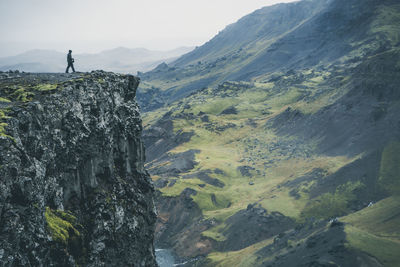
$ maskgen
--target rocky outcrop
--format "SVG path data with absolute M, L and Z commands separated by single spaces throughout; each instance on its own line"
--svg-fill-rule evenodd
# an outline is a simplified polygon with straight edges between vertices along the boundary
M 158 194 L 157 199 L 157 209 L 159 214 L 156 226 L 155 242 L 158 247 L 167 248 L 172 248 L 176 256 L 185 261 L 189 260 L 206 255 L 214 248 L 211 240 L 201 235 L 201 233 L 212 227 L 216 223 L 212 220 L 204 219 L 201 210 L 191 197 L 198 193 L 194 190 L 187 187 L 178 197 L 168 197 Z
M 87 74 L 1 74 L 2 100 L 9 94 L 7 110 L 2 109 L 5 129 L 0 141 L 0 266 L 156 266 L 154 254 L 153 237 L 156 215 L 153 202 L 153 187 L 144 166 L 144 148 L 141 138 L 142 126 L 138 107 L 134 98 L 139 79 L 130 75 L 121 75 L 98 71 Z M 24 99 L 14 97 L 22 91 L 27 93 Z

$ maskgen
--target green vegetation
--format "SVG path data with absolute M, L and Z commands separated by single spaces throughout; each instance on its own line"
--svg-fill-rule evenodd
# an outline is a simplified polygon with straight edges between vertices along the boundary
M 381 164 L 379 181 L 381 186 L 392 194 L 400 195 L 400 142 L 394 142 L 386 146 L 382 154 L 381 160 Z
M 311 201 L 305 208 L 302 212 L 302 217 L 307 218 L 312 217 L 324 219 L 341 216 L 349 212 L 348 205 L 349 202 L 353 201 L 356 197 L 354 193 L 355 191 L 365 186 L 359 181 L 354 183 L 348 182 L 338 187 L 334 193 L 326 193 L 322 195 L 316 199 Z
M 26 84 L 25 85 L 22 81 L 21 84 L 1 85 L 4 87 L 1 93 L 0 98 L 0 102 L 27 102 L 31 101 L 36 94 L 45 93 L 50 92 L 61 88 L 58 84 L 50 83 Z
M 32 89 L 36 91 L 50 91 L 54 90 L 59 86 L 56 84 L 39 84 L 35 86 Z
M 8 104 L 11 106 L 20 103 L 25 103 L 30 101 L 34 98 L 36 94 L 39 94 L 53 91 L 61 87 L 57 84 L 49 83 L 28 84 L 24 84 L 24 81 L 21 81 L 21 84 L 2 84 L 2 90 L 0 93 L 0 102 Z M 9 110 L 6 108 L 0 108 L 0 136 L 8 138 L 13 139 L 12 137 L 6 134 L 7 119 L 11 118 L 7 114 Z
M 347 236 L 348 241 L 350 246 L 357 248 L 375 257 L 386 266 L 391 267 L 396 267 L 400 265 L 399 255 L 400 247 L 400 241 L 398 240 L 396 241 L 384 238 L 379 237 L 351 226 L 346 226 L 345 228 Z
M 389 40 L 393 45 L 397 44 L 400 40 L 400 5 L 396 4 L 398 5 L 393 5 L 389 7 L 383 5 L 375 12 L 378 14 L 371 26 L 371 33 L 375 34 L 380 33 L 385 35 L 387 40 Z
M 225 223 L 222 223 L 206 231 L 202 232 L 202 235 L 206 237 L 208 237 L 214 240 L 219 242 L 227 240 L 226 239 L 226 238 L 222 233 L 224 230 L 226 226 Z
M 26 102 L 31 101 L 33 97 L 35 94 L 31 91 L 27 90 L 27 88 L 16 86 L 15 87 L 13 92 L 11 95 L 15 101 Z
M 349 215 L 340 219 L 346 223 L 345 229 L 347 236 L 348 246 L 361 250 L 375 257 L 385 266 L 400 266 L 400 260 L 399 256 L 400 246 L 400 231 L 399 227 L 400 223 L 400 215 L 399 211 L 400 203 L 400 197 L 390 197 L 380 201 L 371 206 Z
M 65 245 L 67 245 L 70 239 L 74 237 L 79 237 L 80 235 L 79 231 L 75 228 L 77 223 L 76 217 L 69 213 L 59 210 L 53 210 L 46 206 L 45 216 L 49 232 L 50 232 L 52 237 L 54 241 L 59 242 Z
M 378 236 L 387 238 L 400 239 L 400 228 L 398 227 L 400 224 L 400 196 L 393 196 L 384 199 L 372 205 L 361 210 L 344 217 L 340 219 L 347 223 L 364 231 L 370 232 Z
M 209 254 L 207 258 L 208 262 L 207 266 L 238 266 L 244 267 L 253 266 L 257 266 L 257 261 L 258 259 L 255 253 L 262 248 L 272 243 L 274 239 L 268 239 L 252 245 L 243 249 L 237 251 L 221 252 L 214 252 Z M 263 258 L 263 260 L 267 260 L 267 258 Z
M 6 115 L 7 113 L 7 109 L 0 109 L 0 137 L 12 138 L 10 136 L 6 134 L 6 132 L 5 128 L 8 124 L 7 125 L 6 120 L 10 117 Z

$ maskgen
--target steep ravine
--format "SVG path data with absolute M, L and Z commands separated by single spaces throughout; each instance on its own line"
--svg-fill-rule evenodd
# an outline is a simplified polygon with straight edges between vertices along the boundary
M 142 125 L 135 94 L 140 80 L 134 76 L 97 72 L 70 75 L 56 74 L 0 73 L 0 106 L 1 110 L 0 167 L 0 266 L 156 266 L 153 243 L 154 228 L 156 217 L 153 201 L 153 188 L 148 174 L 144 167 L 144 148 L 141 138 Z

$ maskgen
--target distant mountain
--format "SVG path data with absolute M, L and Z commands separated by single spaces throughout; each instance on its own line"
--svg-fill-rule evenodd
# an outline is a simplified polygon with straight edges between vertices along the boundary
M 162 62 L 170 62 L 176 59 L 183 54 L 191 51 L 193 47 L 181 47 L 173 50 L 163 51 L 154 51 L 143 48 L 136 48 L 132 49 L 123 47 L 113 49 L 94 54 L 73 54 L 75 61 L 75 67 L 77 71 L 89 71 L 99 69 L 110 71 L 126 73 L 135 73 L 138 71 L 147 71 L 152 69 Z M 61 72 L 65 71 L 66 65 L 66 53 L 50 50 L 31 50 L 15 56 L 0 58 L 0 70 L 4 71 L 17 69 L 22 71 L 33 72 Z
M 258 10 L 244 17 L 237 22 L 227 27 L 207 43 L 171 63 L 167 69 L 149 72 L 142 76 L 143 80 L 156 82 L 164 98 L 172 101 L 188 95 L 192 92 L 211 85 L 215 85 L 228 80 L 238 81 L 243 80 L 249 81 L 260 75 L 268 72 L 285 71 L 301 67 L 326 66 L 330 64 L 357 64 L 363 57 L 385 50 L 398 43 L 399 37 L 398 16 L 390 10 L 396 6 L 397 1 L 391 0 L 384 1 L 374 0 L 359 1 L 355 0 L 348 1 L 342 0 L 305 0 L 287 4 L 280 4 Z
M 235 23 L 228 26 L 213 38 L 202 46 L 174 61 L 174 65 L 180 67 L 195 64 L 199 61 L 212 62 L 219 58 L 243 54 L 243 50 L 250 50 L 259 54 L 257 50 L 265 48 L 278 39 L 282 37 L 312 17 L 328 4 L 329 0 L 321 0 L 317 1 L 306 1 L 296 2 L 292 4 L 279 4 L 272 6 L 262 8 L 240 19 Z

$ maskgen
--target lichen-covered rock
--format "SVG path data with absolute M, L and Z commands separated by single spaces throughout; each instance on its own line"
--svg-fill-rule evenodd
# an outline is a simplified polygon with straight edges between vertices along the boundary
M 0 266 L 156 266 L 153 243 L 153 235 L 156 216 L 153 201 L 153 187 L 144 166 L 144 148 L 141 139 L 142 126 L 138 106 L 134 99 L 139 79 L 130 75 L 121 75 L 98 71 L 90 73 L 69 75 L 65 74 L 9 74 L 0 76 L 2 110 L 5 114 L 1 122 L 5 130 L 0 139 Z M 23 91 L 25 98 L 15 97 Z

